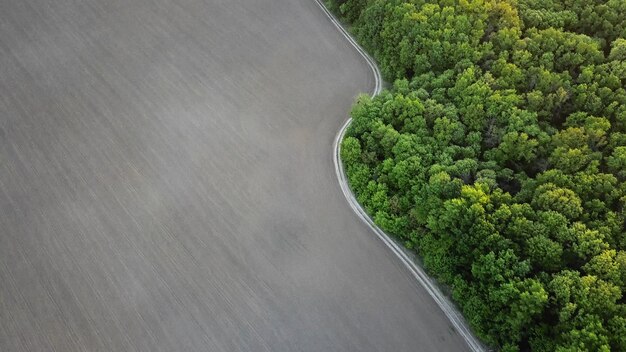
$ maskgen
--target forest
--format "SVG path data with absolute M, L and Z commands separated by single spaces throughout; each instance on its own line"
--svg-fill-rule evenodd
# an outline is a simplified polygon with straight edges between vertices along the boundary
M 626 351 L 626 0 L 331 0 L 329 6 L 347 24 L 359 43 L 374 56 L 391 88 L 374 98 L 359 96 L 351 112 L 352 122 L 341 145 L 341 155 L 352 190 L 361 204 L 381 228 L 417 252 L 428 272 L 446 287 L 477 335 L 487 344 L 502 351 Z

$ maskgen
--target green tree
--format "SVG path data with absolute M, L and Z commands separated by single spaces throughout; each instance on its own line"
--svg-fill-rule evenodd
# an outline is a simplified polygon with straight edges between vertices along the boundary
M 341 157 L 357 199 L 378 225 L 418 253 L 429 272 L 447 286 L 473 328 L 484 341 L 504 351 L 626 351 L 626 308 L 623 294 L 626 286 L 626 49 L 626 2 L 622 0 L 591 1 L 577 0 L 336 0 L 332 5 L 349 23 L 356 38 L 373 54 L 386 78 L 395 81 L 392 87 L 374 98 L 359 96 L 351 112 L 353 120 L 341 145 Z

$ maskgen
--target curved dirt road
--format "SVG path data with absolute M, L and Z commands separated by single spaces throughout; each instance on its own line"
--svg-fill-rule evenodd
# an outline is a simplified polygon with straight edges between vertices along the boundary
M 467 348 L 438 307 L 389 250 L 360 221 L 341 195 L 332 164 L 332 142 L 356 94 L 374 84 L 367 65 L 339 34 L 313 0 L 58 0 L 1 1 L 0 7 L 0 351 L 461 351 Z

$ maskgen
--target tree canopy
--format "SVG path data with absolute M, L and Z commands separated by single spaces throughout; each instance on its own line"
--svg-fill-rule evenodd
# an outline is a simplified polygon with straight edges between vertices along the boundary
M 346 0 L 334 0 L 331 5 L 349 23 L 356 38 L 376 58 L 386 79 L 394 82 L 393 87 L 374 98 L 360 96 L 351 113 L 353 121 L 340 148 L 351 187 L 359 201 L 380 227 L 417 251 L 429 272 L 451 288 L 453 297 L 478 335 L 486 342 L 505 351 L 626 351 L 626 50 L 626 3 L 622 0 Z

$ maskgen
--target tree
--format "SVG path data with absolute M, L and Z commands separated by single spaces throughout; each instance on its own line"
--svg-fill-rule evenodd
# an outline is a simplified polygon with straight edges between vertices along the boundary
M 417 252 L 429 272 L 450 288 L 455 299 L 477 334 L 490 344 L 504 351 L 605 351 L 626 349 L 626 308 L 623 295 L 626 282 L 626 131 L 626 1 L 620 0 L 594 1 L 572 0 L 477 0 L 473 1 L 397 0 L 341 0 L 334 2 L 360 42 L 374 55 L 387 79 L 396 80 L 391 88 L 374 98 L 359 96 L 351 113 L 353 120 L 342 143 L 341 157 L 357 199 L 378 225 Z
M 573 220 L 579 217 L 583 212 L 581 199 L 571 190 L 566 188 L 558 187 L 552 183 L 548 183 L 537 188 L 532 204 L 538 209 L 547 211 L 551 210 L 562 214 L 569 219 Z
M 612 154 L 606 158 L 606 163 L 608 168 L 612 173 L 616 175 L 622 180 L 626 179 L 626 146 L 619 146 L 614 149 Z

